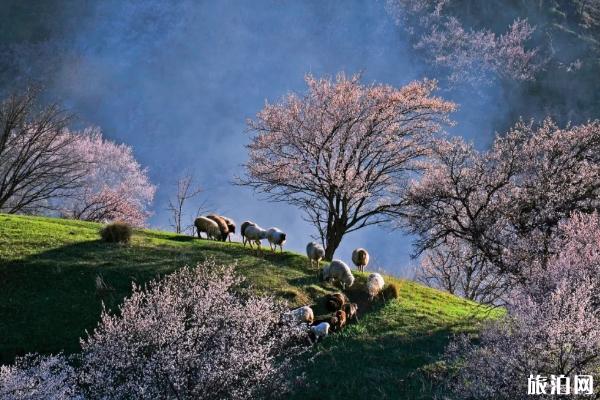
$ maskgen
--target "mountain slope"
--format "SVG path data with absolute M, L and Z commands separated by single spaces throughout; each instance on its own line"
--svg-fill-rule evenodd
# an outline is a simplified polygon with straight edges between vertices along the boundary
M 16 216 L 0 214 L 0 363 L 9 363 L 18 355 L 28 352 L 74 352 L 78 350 L 78 339 L 97 324 L 103 301 L 108 307 L 116 307 L 130 291 L 132 281 L 141 283 L 210 257 L 222 263 L 236 263 L 238 271 L 247 277 L 257 291 L 287 299 L 293 306 L 318 303 L 323 294 L 337 290 L 334 286 L 319 282 L 305 257 L 291 252 L 273 254 L 266 250 L 260 258 L 239 243 L 221 243 L 150 230 L 137 230 L 129 246 L 108 244 L 99 241 L 99 224 L 51 218 Z M 451 295 L 410 282 L 387 277 L 386 282 L 396 282 L 400 287 L 400 298 L 362 307 L 359 323 L 353 324 L 340 334 L 330 337 L 315 347 L 306 370 L 304 385 L 299 385 L 297 398 L 430 398 L 430 387 L 418 377 L 417 369 L 436 361 L 453 332 L 475 329 L 477 321 L 485 317 L 477 305 Z M 359 296 L 367 274 L 357 274 L 357 282 L 352 288 L 351 297 Z M 96 282 L 100 278 L 108 287 L 98 290 Z M 324 311 L 317 306 L 317 313 Z

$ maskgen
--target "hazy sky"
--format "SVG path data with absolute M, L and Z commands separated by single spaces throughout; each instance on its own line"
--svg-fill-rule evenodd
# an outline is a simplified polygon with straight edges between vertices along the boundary
M 350 74 L 363 71 L 364 82 L 381 82 L 398 86 L 423 77 L 435 77 L 407 42 L 407 37 L 386 12 L 384 1 L 208 1 L 204 2 L 122 1 L 88 2 L 76 12 L 62 12 L 61 32 L 46 43 L 45 52 L 36 50 L 31 67 L 46 71 L 49 92 L 78 114 L 83 124 L 100 126 L 108 138 L 131 145 L 138 160 L 149 169 L 150 178 L 159 186 L 150 225 L 162 228 L 168 227 L 167 200 L 179 175 L 191 170 L 205 190 L 204 197 L 216 212 L 233 217 L 239 223 L 249 218 L 264 227 L 277 226 L 288 233 L 288 248 L 302 252 L 315 230 L 301 219 L 300 212 L 291 206 L 264 202 L 250 190 L 230 185 L 246 158 L 245 120 L 258 113 L 266 100 L 275 101 L 287 92 L 304 90 L 303 74 L 332 75 L 342 71 Z M 490 143 L 495 122 L 502 116 L 501 91 L 492 85 L 483 93 L 442 89 L 438 94 L 457 101 L 461 108 L 453 117 L 459 123 L 451 132 L 467 136 L 482 147 Z M 372 254 L 372 265 L 395 274 L 405 274 L 410 263 L 411 239 L 400 232 L 378 227 L 361 230 L 346 237 L 335 256 L 349 262 L 352 249 L 358 246 L 366 247 Z

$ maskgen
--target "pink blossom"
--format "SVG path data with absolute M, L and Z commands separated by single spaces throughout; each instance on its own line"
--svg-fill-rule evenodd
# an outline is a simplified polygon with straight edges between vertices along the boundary
M 448 378 L 448 384 L 459 398 L 478 399 L 527 399 L 526 382 L 529 375 L 564 375 L 573 379 L 574 375 L 593 375 L 597 381 L 600 367 L 600 318 L 598 312 L 598 297 L 600 261 L 600 221 L 597 214 L 587 215 L 575 214 L 571 219 L 561 225 L 553 244 L 556 254 L 548 261 L 546 270 L 536 269 L 529 285 L 520 288 L 511 300 L 507 317 L 486 327 L 481 335 L 480 344 L 476 345 L 465 337 L 460 338 L 448 348 L 448 360 L 455 369 Z M 555 398 L 549 394 L 538 398 Z
M 73 152 L 83 157 L 87 166 L 86 173 L 78 189 L 66 198 L 58 201 L 62 213 L 68 217 L 98 222 L 123 221 L 135 226 L 144 226 L 150 214 L 148 208 L 153 199 L 156 188 L 149 180 L 146 169 L 141 167 L 134 157 L 131 147 L 106 140 L 97 128 L 85 130 L 81 135 L 72 134 L 77 138 L 72 147 Z
M 498 35 L 487 29 L 467 29 L 459 19 L 451 15 L 447 9 L 456 1 L 448 0 L 388 0 L 387 8 L 397 20 L 398 24 L 405 27 L 408 32 L 415 36 L 415 47 L 424 51 L 432 63 L 450 69 L 450 81 L 456 83 L 460 82 L 483 83 L 491 80 L 490 73 L 521 81 L 533 80 L 543 63 L 538 56 L 538 49 L 525 47 L 535 29 L 526 20 L 515 19 L 504 34 Z

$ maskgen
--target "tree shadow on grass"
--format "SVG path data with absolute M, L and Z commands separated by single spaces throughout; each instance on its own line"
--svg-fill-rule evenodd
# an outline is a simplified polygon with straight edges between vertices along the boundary
M 260 258 L 254 257 L 252 251 L 237 244 L 228 244 L 189 237 L 148 232 L 135 234 L 133 245 L 108 244 L 99 240 L 74 243 L 9 262 L 0 260 L 0 364 L 11 363 L 15 356 L 30 352 L 53 353 L 64 351 L 68 353 L 79 351 L 79 338 L 93 330 L 99 319 L 103 304 L 113 311 L 131 291 L 132 282 L 141 285 L 151 280 L 172 272 L 185 265 L 192 266 L 209 258 L 213 258 L 224 264 L 237 263 L 242 273 L 250 277 L 253 284 L 267 294 L 277 294 L 295 303 L 307 301 L 301 287 L 290 287 L 293 275 L 298 275 L 300 280 L 305 273 L 303 257 L 290 253 L 267 254 L 266 250 Z M 108 287 L 98 291 L 96 284 L 99 276 Z M 163 239 L 159 242 L 149 243 L 143 240 L 149 237 Z M 308 285 L 314 283 L 308 279 L 303 282 Z
M 142 284 L 171 272 L 185 265 L 193 265 L 207 258 L 204 249 L 193 246 L 172 248 L 111 244 L 96 240 L 71 244 L 13 261 L 0 261 L 0 338 L 0 363 L 11 363 L 15 356 L 30 352 L 55 353 L 63 350 L 68 353 L 77 351 L 79 347 L 79 338 L 85 335 L 86 330 L 91 331 L 98 322 L 103 303 L 110 309 L 115 309 L 131 292 L 132 282 Z M 97 290 L 96 282 L 98 276 L 109 286 L 103 290 Z

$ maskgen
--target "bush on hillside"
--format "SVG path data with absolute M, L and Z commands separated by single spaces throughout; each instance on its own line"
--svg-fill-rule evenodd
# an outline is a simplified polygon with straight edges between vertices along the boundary
M 399 290 L 398 286 L 394 283 L 389 283 L 383 290 L 383 295 L 386 300 L 395 299 L 399 297 Z
M 103 227 L 100 233 L 102 238 L 105 242 L 112 243 L 129 243 L 133 232 L 131 227 L 129 224 L 122 222 L 113 222 Z

